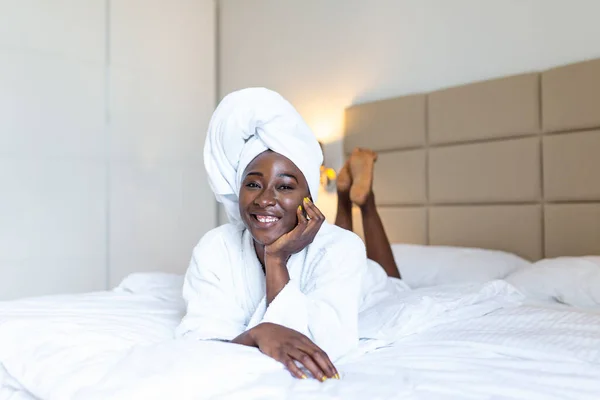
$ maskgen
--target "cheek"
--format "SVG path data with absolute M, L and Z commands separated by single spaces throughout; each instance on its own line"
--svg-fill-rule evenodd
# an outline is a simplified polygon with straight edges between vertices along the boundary
M 303 198 L 302 196 L 291 196 L 284 199 L 282 199 L 280 203 L 282 207 L 286 212 L 286 217 L 292 216 L 290 217 L 295 218 L 298 206 L 302 204 Z
M 247 206 L 251 203 L 253 199 L 252 197 L 252 193 L 248 190 L 245 188 L 243 186 L 241 190 L 240 190 L 238 198 L 239 198 L 239 206 L 240 210 L 247 208 Z
M 242 193 L 244 192 L 240 192 L 239 201 L 239 211 L 243 221 L 244 220 L 246 219 L 246 211 L 249 205 L 252 201 L 252 197 L 247 194 Z

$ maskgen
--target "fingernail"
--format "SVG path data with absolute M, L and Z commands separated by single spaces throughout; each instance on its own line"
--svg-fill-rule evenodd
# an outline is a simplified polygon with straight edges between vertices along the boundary
M 310 203 L 310 199 L 307 197 L 305 197 L 304 200 L 304 202 L 309 203 Z
M 298 207 L 299 212 L 300 211 L 302 211 L 302 207 L 300 204 Z
M 301 377 L 301 379 L 307 379 L 307 377 L 304 373 Z
M 334 378 L 339 380 L 340 378 L 339 374 L 335 374 Z
M 322 382 L 326 381 L 327 379 L 327 377 L 326 376 L 322 376 L 321 381 Z

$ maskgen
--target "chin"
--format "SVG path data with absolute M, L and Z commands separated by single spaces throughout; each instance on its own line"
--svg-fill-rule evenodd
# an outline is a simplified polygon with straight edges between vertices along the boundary
M 281 226 L 277 227 L 273 227 L 273 229 L 262 229 L 250 228 L 250 232 L 255 241 L 260 244 L 266 246 L 271 244 L 278 240 L 280 237 L 289 232 L 293 229 L 293 227 L 289 229 L 287 227 L 283 230 Z
M 273 233 L 273 234 L 262 232 L 259 233 L 251 231 L 252 236 L 256 242 L 262 245 L 266 246 L 271 244 L 275 242 L 282 234 Z

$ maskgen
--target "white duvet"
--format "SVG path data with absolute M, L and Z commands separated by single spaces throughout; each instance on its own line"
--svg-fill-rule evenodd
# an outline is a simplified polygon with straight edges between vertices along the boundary
M 322 383 L 312 380 L 296 380 L 280 365 L 255 349 L 226 343 L 173 340 L 173 331 L 183 314 L 183 304 L 177 290 L 126 288 L 111 292 L 49 297 L 0 303 L 0 400 L 47 399 L 282 399 L 532 399 L 600 399 L 600 315 L 571 309 L 554 309 L 537 306 L 517 305 L 514 290 L 501 280 L 482 285 L 428 288 L 406 292 L 398 307 L 384 303 L 380 309 L 368 310 L 364 320 L 384 315 L 388 323 L 378 327 L 384 341 L 363 341 L 358 350 L 335 363 L 343 378 Z

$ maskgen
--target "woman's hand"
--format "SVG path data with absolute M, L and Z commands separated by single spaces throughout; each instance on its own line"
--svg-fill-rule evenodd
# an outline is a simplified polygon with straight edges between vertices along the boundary
M 261 352 L 274 359 L 284 364 L 287 368 L 295 377 L 303 379 L 307 378 L 300 368 L 296 365 L 296 361 L 303 365 L 316 379 L 323 381 L 327 378 L 334 378 L 339 379 L 338 373 L 326 353 L 312 342 L 309 338 L 298 332 L 280 325 L 269 323 L 262 323 L 251 329 L 247 332 L 252 339 L 253 344 L 260 349 Z
M 312 201 L 307 196 L 303 201 L 303 206 L 308 218 L 305 217 L 302 211 L 302 206 L 298 206 L 297 213 L 298 223 L 296 227 L 288 233 L 283 235 L 270 245 L 265 246 L 265 256 L 274 259 L 278 259 L 284 262 L 293 254 L 299 252 L 311 243 L 325 220 L 324 216 Z

